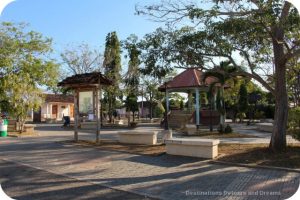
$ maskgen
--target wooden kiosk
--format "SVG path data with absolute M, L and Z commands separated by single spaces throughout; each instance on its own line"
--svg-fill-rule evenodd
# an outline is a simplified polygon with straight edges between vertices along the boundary
M 93 118 L 96 122 L 97 126 L 96 127 L 96 143 L 98 143 L 100 138 L 100 123 L 101 119 L 100 112 L 100 105 L 101 93 L 103 86 L 106 86 L 111 85 L 112 82 L 107 78 L 104 76 L 99 72 L 92 72 L 94 73 L 77 74 L 70 77 L 68 77 L 62 81 L 58 83 L 58 86 L 68 89 L 73 90 L 74 100 L 74 109 L 75 113 L 74 120 L 74 139 L 77 143 L 78 139 L 78 134 L 79 118 L 80 120 L 79 113 L 79 93 L 82 92 L 88 92 L 86 91 L 92 92 L 92 109 L 91 107 Z

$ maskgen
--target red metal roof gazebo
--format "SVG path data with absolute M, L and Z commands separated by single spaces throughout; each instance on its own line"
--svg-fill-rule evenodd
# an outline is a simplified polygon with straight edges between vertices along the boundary
M 166 85 L 165 84 L 160 86 L 158 89 L 160 90 L 158 91 L 165 91 L 166 86 L 167 88 L 168 91 L 172 90 L 173 91 L 177 90 L 180 91 L 192 88 L 203 88 L 203 89 L 207 87 L 211 84 L 217 81 L 219 81 L 214 77 L 210 77 L 206 78 L 205 82 L 203 82 L 203 78 L 204 72 L 201 71 L 195 68 L 189 68 L 184 71 L 176 76 L 171 80 L 166 83 Z
M 189 68 L 184 71 L 176 76 L 171 80 L 166 82 L 157 89 L 162 92 L 166 92 L 166 102 L 167 112 L 169 112 L 169 93 L 172 92 L 187 92 L 189 97 L 189 102 L 191 102 L 192 93 L 195 93 L 196 99 L 196 104 L 195 108 L 196 112 L 196 126 L 199 127 L 200 125 L 200 117 L 199 112 L 200 114 L 199 93 L 202 92 L 207 92 L 209 89 L 209 85 L 213 83 L 218 82 L 218 79 L 214 77 L 207 77 L 204 82 L 204 79 L 203 81 L 204 74 L 205 73 L 195 68 Z

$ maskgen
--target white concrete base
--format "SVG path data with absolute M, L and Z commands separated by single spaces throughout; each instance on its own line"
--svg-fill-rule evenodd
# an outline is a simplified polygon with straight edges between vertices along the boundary
M 31 124 L 24 124 L 24 132 L 27 133 L 34 133 L 34 129 L 36 126 L 37 125 Z
M 168 129 L 170 130 L 165 130 L 161 131 L 162 135 L 163 135 L 162 140 L 164 144 L 166 139 L 167 140 L 172 139 L 172 132 L 173 134 L 172 129 Z
M 271 123 L 258 123 L 257 126 L 258 130 L 268 132 L 273 132 L 273 124 Z
M 120 143 L 139 144 L 144 144 L 153 145 L 157 144 L 157 137 L 158 131 L 140 131 L 128 130 L 130 131 L 126 131 L 118 132 L 119 140 Z
M 124 120 L 114 120 L 114 124 L 123 125 L 124 124 Z
M 166 142 L 166 150 L 167 154 L 176 155 L 188 156 L 195 157 L 208 158 L 212 159 L 218 156 L 218 145 L 220 141 L 219 140 L 209 139 L 199 139 L 179 138 L 173 138 L 169 140 L 164 141 Z
M 186 126 L 185 124 L 188 135 L 196 135 L 197 128 L 195 124 L 186 124 Z

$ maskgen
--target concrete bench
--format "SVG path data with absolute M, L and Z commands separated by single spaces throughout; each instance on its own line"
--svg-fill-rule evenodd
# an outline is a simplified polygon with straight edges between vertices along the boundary
M 197 128 L 195 124 L 187 124 L 185 125 L 188 135 L 196 135 Z
M 124 124 L 124 120 L 114 120 L 114 124 L 123 125 Z
M 120 143 L 139 144 L 143 144 L 154 145 L 157 143 L 157 137 L 158 131 L 138 131 L 128 130 L 130 131 L 126 131 L 118 132 L 119 140 Z
M 212 159 L 218 156 L 218 148 L 219 140 L 209 139 L 199 139 L 179 138 L 173 138 L 165 141 L 166 145 L 166 150 L 167 154 L 176 155 L 188 156 L 195 157 L 208 158 Z
M 25 133 L 29 133 L 33 134 L 34 132 L 34 128 L 37 127 L 33 124 L 24 124 L 24 131 Z
M 258 130 L 268 132 L 273 132 L 273 123 L 257 123 L 257 126 Z

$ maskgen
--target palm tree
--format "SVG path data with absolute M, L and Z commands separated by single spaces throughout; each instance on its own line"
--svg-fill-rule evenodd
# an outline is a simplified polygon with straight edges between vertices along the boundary
M 222 61 L 219 66 L 217 66 L 211 69 L 204 73 L 203 79 L 204 83 L 205 81 L 208 77 L 215 77 L 216 79 L 211 85 L 209 91 L 211 97 L 212 95 L 213 89 L 214 87 L 218 87 L 217 93 L 216 106 L 217 109 L 221 116 L 220 118 L 220 122 L 223 127 L 224 127 L 225 121 L 226 111 L 225 107 L 224 94 L 224 90 L 227 81 L 235 77 L 233 73 L 237 71 L 237 67 L 232 66 L 230 61 Z

